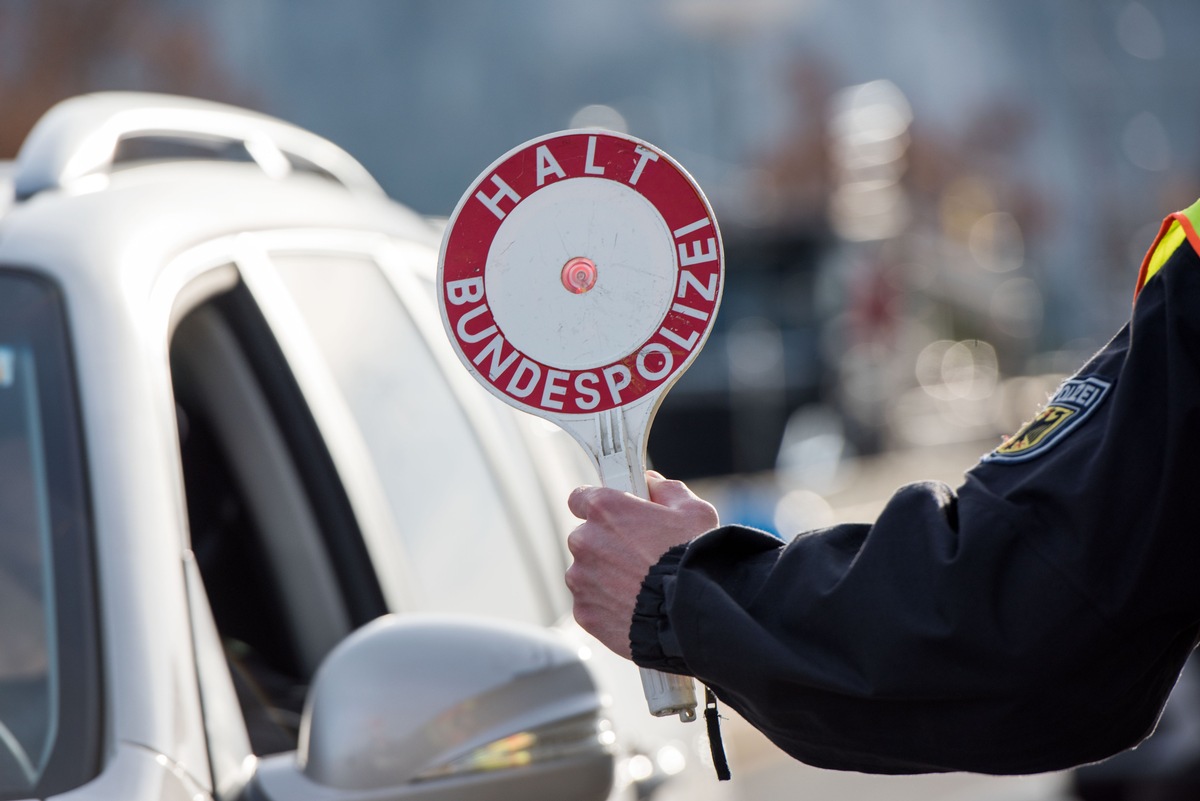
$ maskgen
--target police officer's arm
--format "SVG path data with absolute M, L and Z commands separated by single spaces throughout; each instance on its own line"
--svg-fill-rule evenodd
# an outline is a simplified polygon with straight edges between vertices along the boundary
M 874 525 L 840 526 L 800 537 L 786 546 L 768 535 L 738 526 L 718 529 L 668 551 L 650 570 L 637 601 L 630 632 L 633 659 L 641 665 L 695 675 L 786 751 L 805 761 L 827 767 L 884 772 L 959 770 L 1018 773 L 1055 769 L 1104 758 L 1147 735 L 1196 636 L 1200 612 L 1199 474 L 1195 450 L 1200 444 L 1200 261 L 1194 248 L 1193 208 L 1169 221 L 1145 266 L 1131 322 L 1053 398 L 1030 424 L 972 470 L 958 492 L 939 484 L 914 484 L 898 491 Z

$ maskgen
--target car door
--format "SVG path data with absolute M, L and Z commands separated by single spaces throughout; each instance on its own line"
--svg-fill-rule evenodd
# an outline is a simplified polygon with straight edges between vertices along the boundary
M 323 655 L 353 628 L 386 611 L 414 610 L 471 613 L 548 625 L 562 609 L 546 588 L 545 573 L 558 569 L 552 541 L 533 545 L 523 522 L 541 495 L 516 501 L 504 486 L 524 480 L 512 474 L 517 435 L 471 421 L 419 328 L 380 265 L 380 239 L 279 233 L 257 248 L 242 236 L 226 262 L 207 253 L 212 266 L 191 282 L 211 293 L 181 293 L 190 299 L 172 327 L 170 357 L 192 549 L 227 657 L 233 667 L 257 753 L 294 747 L 294 725 L 307 684 Z M 488 455 L 480 441 L 487 436 L 500 440 L 492 446 L 505 460 Z M 253 699 L 270 702 L 256 710 Z
M 389 611 L 486 612 L 489 617 L 543 621 L 550 614 L 515 539 L 504 541 L 505 527 L 516 528 L 499 492 L 477 504 L 494 465 L 479 462 L 472 429 L 460 417 L 452 395 L 429 393 L 420 362 L 427 355 L 397 307 L 370 302 L 388 298 L 377 261 L 362 251 L 293 249 L 274 253 L 249 247 L 243 237 L 224 262 L 207 249 L 208 264 L 181 291 L 170 332 L 170 364 L 192 556 L 188 566 L 198 670 L 217 798 L 234 798 L 252 775 L 245 769 L 249 754 L 264 757 L 298 748 L 305 703 L 323 659 L 354 630 Z M 397 350 L 381 370 L 372 356 L 331 347 L 348 333 L 350 339 L 373 334 Z M 463 469 L 430 471 L 431 454 L 452 446 L 467 450 Z M 340 316 L 310 320 L 299 309 L 312 299 L 320 310 L 341 309 Z M 461 529 L 480 512 L 493 523 L 487 531 Z M 377 427 L 361 429 L 355 410 Z M 394 516 L 390 509 L 398 497 L 405 503 Z M 379 493 L 387 497 L 388 509 L 379 509 Z

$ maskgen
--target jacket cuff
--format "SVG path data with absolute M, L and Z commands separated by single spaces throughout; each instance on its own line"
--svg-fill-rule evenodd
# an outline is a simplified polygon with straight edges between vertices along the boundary
M 673 591 L 676 573 L 689 544 L 685 543 L 673 547 L 664 553 L 644 578 L 636 601 L 629 634 L 632 659 L 638 666 L 679 674 L 690 675 L 666 611 L 667 604 Z

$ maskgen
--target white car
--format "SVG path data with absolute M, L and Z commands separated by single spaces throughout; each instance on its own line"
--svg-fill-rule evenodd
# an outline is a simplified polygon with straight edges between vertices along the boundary
M 648 716 L 635 668 L 604 651 L 571 624 L 563 575 L 569 487 L 593 479 L 577 447 L 539 420 L 511 411 L 484 392 L 457 362 L 444 336 L 432 288 L 440 227 L 390 200 L 356 160 L 316 135 L 263 115 L 189 99 L 129 92 L 76 97 L 53 108 L 32 130 L 15 163 L 0 168 L 0 281 L 0 799 L 506 799 L 703 798 L 716 784 L 704 758 L 703 726 Z

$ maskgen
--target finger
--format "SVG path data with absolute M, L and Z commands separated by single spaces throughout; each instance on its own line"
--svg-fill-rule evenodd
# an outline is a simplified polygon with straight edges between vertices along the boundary
M 629 508 L 651 503 L 642 498 L 614 488 L 599 486 L 586 486 L 575 489 L 568 498 L 568 507 L 576 517 L 586 520 L 609 519 L 627 513 Z
M 576 487 L 568 497 L 567 504 L 570 511 L 578 518 L 586 520 L 588 516 L 588 512 L 591 505 L 591 497 L 597 488 L 592 486 L 584 486 Z

